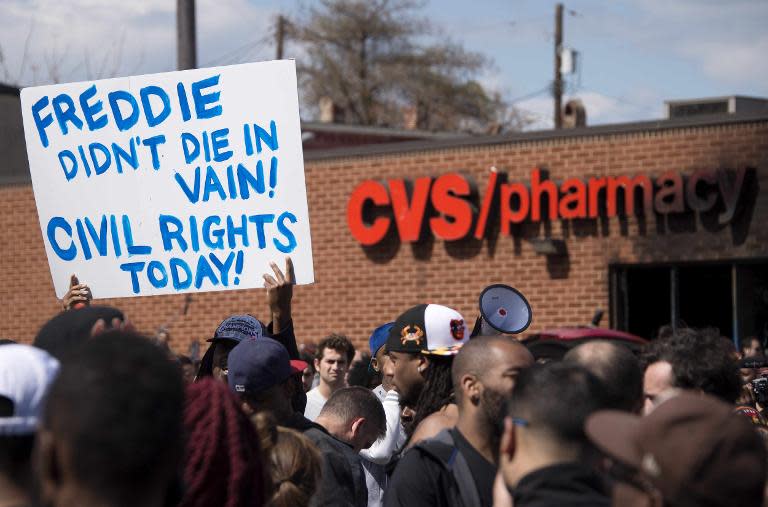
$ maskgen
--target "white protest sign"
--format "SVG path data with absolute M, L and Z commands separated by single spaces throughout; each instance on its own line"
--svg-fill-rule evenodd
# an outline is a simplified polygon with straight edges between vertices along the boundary
M 312 283 L 314 279 L 294 61 L 286 60 L 22 89 L 21 96 L 27 151 L 40 224 L 57 296 L 64 296 L 73 272 L 100 298 L 264 287 L 263 273 L 271 272 L 270 260 L 282 266 L 285 255 L 292 256 L 298 284 Z

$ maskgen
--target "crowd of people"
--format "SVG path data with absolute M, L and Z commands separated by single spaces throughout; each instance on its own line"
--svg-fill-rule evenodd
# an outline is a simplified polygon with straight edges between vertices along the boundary
M 0 347 L 0 507 L 166 507 L 327 506 L 382 507 L 727 506 L 765 506 L 768 432 L 764 415 L 768 400 L 768 365 L 760 339 L 747 339 L 739 349 L 713 329 L 665 328 L 637 354 L 616 341 L 589 341 L 572 348 L 559 360 L 541 361 L 517 338 L 500 333 L 473 337 L 462 314 L 442 304 L 421 304 L 392 317 L 391 323 L 372 323 L 368 350 L 357 350 L 345 335 L 332 333 L 317 343 L 297 342 L 292 323 L 293 268 L 290 259 L 265 276 L 269 319 L 248 315 L 232 315 L 212 331 L 208 348 L 199 362 L 170 352 L 167 329 L 150 338 L 137 332 L 121 310 L 93 305 L 90 289 L 74 277 L 60 312 L 42 327 L 30 346 L 5 339 Z

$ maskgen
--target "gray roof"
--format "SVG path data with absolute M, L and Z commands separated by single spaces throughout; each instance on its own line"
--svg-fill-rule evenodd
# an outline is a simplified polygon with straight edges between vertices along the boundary
M 389 137 L 396 137 L 426 139 L 453 139 L 463 137 L 467 134 L 462 133 L 440 132 L 432 132 L 420 130 L 414 130 L 384 127 L 318 122 L 307 122 L 301 121 L 301 131 L 336 134 L 346 134 Z
M 692 117 L 582 127 L 573 129 L 545 130 L 487 136 L 469 136 L 446 140 L 422 140 L 370 145 L 305 152 L 304 157 L 306 161 L 326 160 L 392 154 L 419 152 L 457 148 L 506 144 L 574 138 L 582 138 L 684 128 L 759 122 L 768 121 L 768 112 L 758 112 L 756 113 L 712 115 Z

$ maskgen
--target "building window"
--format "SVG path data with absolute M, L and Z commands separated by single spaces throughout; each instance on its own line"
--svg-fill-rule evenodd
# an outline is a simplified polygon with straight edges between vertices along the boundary
M 661 326 L 673 324 L 694 327 L 717 327 L 724 336 L 731 338 L 738 344 L 740 340 L 750 336 L 758 336 L 765 344 L 768 332 L 768 260 L 709 263 L 686 263 L 666 265 L 614 265 L 610 267 L 610 298 L 612 327 L 651 339 L 655 338 Z

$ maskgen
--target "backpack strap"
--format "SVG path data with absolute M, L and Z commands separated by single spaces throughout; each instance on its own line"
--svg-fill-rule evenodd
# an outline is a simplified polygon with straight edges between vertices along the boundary
M 467 507 L 480 506 L 479 494 L 468 464 L 466 460 L 456 446 L 451 430 L 445 429 L 434 437 L 416 444 L 416 448 L 440 461 L 451 474 L 457 486 L 462 505 Z

